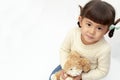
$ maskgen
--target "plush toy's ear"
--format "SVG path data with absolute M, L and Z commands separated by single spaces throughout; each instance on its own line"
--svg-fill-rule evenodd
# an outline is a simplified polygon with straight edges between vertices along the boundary
M 84 72 L 88 72 L 90 70 L 90 66 L 91 65 L 88 64 L 84 65 L 83 70 Z
M 81 58 L 81 61 L 83 72 L 88 72 L 90 69 L 90 61 L 89 63 L 88 59 L 85 58 Z
M 68 57 L 71 59 L 76 58 L 80 58 L 81 57 L 80 54 L 75 51 L 71 51 L 70 55 Z

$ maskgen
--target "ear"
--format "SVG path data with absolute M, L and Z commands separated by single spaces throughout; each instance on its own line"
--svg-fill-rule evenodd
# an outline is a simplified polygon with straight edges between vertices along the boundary
M 79 24 L 81 27 L 82 17 L 81 16 L 78 17 Z
M 80 15 L 78 18 L 79 23 L 80 22 L 81 22 L 82 17 Z
M 70 55 L 68 57 L 71 59 L 75 59 L 80 58 L 80 54 L 79 53 L 75 51 L 71 51 Z

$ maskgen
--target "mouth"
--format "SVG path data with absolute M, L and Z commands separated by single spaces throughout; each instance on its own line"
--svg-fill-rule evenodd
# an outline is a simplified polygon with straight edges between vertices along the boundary
M 86 35 L 88 39 L 94 39 L 94 37 L 89 35 Z

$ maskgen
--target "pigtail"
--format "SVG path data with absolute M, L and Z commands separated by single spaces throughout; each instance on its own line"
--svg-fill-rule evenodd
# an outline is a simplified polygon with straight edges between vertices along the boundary
M 79 21 L 77 23 L 79 28 L 81 28 Z
M 113 37 L 114 31 L 115 31 L 115 27 L 109 31 L 108 35 L 110 38 Z M 115 21 L 113 25 L 115 25 L 120 22 L 120 17 L 119 19 L 117 19 L 116 23 Z
M 120 18 L 113 24 L 115 25 L 120 22 Z
M 110 38 L 113 37 L 113 36 L 115 29 L 114 27 L 113 29 L 109 31 L 108 35 Z
M 79 5 L 80 11 L 80 17 L 83 9 L 82 6 Z M 81 28 L 79 20 L 77 23 L 79 28 Z

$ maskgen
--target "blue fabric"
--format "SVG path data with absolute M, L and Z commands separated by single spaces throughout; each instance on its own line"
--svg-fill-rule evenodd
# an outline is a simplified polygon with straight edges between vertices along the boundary
M 49 78 L 49 80 L 51 80 L 50 77 L 51 79 L 51 75 L 58 71 L 62 69 L 60 65 L 58 65 L 52 72 Z

